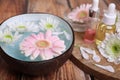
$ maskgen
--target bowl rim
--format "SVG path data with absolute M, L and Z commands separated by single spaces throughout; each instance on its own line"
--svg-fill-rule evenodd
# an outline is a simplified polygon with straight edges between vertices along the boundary
M 56 15 L 50 13 L 40 12 L 35 12 L 33 13 L 25 13 L 12 16 L 4 20 L 0 23 L 0 26 L 2 24 L 9 19 L 15 17 L 22 15 L 27 15 L 32 14 L 36 15 L 37 14 L 46 14 L 54 16 L 59 18 L 65 22 L 66 23 L 67 23 L 71 30 L 73 39 L 71 44 L 69 48 L 62 54 L 60 54 L 60 55 L 53 58 L 47 60 L 35 61 L 26 61 L 14 58 L 15 57 L 12 57 L 5 52 L 1 47 L 0 45 L 0 52 L 1 50 L 3 55 L 4 54 L 8 57 L 19 62 L 26 63 L 39 63 L 44 64 L 42 63 L 50 62 L 55 60 L 63 55 L 64 55 L 64 53 L 68 52 L 72 47 L 74 45 L 75 37 L 74 32 L 72 26 L 68 23 L 70 22 L 68 22 L 63 18 Z M 2 56 L 1 55 L 1 57 L 2 57 Z

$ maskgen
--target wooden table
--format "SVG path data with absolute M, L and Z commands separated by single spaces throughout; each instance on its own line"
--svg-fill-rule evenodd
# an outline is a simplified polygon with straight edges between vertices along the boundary
M 74 8 L 79 5 L 83 3 L 90 3 L 93 1 L 91 0 L 0 0 L 0 23 L 1 23 L 5 20 L 12 16 L 13 16 L 26 13 L 43 12 L 51 13 L 61 17 L 64 17 L 64 14 L 66 10 Z M 52 73 L 49 75 L 31 76 L 18 73 L 14 73 L 14 72 L 9 70 L 8 67 L 2 58 L 0 56 L 0 80 L 88 80 L 88 78 L 89 76 L 87 75 L 81 70 L 77 67 L 69 60 L 58 70 L 56 72 Z M 120 1 L 118 0 L 100 0 L 100 3 L 101 9 L 106 8 L 107 4 L 113 1 L 114 2 L 117 4 L 117 8 L 120 9 L 119 4 Z M 75 57 L 71 60 L 76 60 L 78 59 L 74 56 L 72 57 Z M 75 38 L 77 39 L 81 38 L 79 36 Z M 79 34 L 81 33 L 75 33 L 75 35 Z M 72 54 L 74 55 L 74 53 Z

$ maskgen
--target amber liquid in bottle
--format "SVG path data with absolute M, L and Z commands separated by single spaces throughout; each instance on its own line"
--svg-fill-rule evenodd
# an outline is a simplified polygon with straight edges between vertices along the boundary
M 103 41 L 105 38 L 105 34 L 108 33 L 110 34 L 115 33 L 116 29 L 116 26 L 114 25 L 105 25 L 104 23 L 100 23 L 97 28 L 96 33 L 96 40 L 95 38 L 96 44 L 100 44 L 102 40 Z
M 116 4 L 113 3 L 109 4 L 108 10 L 105 12 L 101 23 L 99 24 L 96 30 L 96 44 L 102 43 L 100 42 L 103 41 L 105 39 L 106 35 L 106 33 L 110 34 L 114 34 L 116 31 L 116 24 L 115 26 L 116 22 L 115 24 L 116 16 L 116 12 L 115 5 Z

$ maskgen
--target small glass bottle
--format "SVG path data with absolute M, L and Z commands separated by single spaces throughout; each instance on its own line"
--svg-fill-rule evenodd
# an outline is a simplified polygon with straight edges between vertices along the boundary
M 115 33 L 116 29 L 115 20 L 116 22 L 116 11 L 115 7 L 116 7 L 114 3 L 110 3 L 112 4 L 109 4 L 108 10 L 105 12 L 101 23 L 97 26 L 96 33 L 96 44 L 100 44 L 102 40 L 103 41 L 105 38 L 106 33 L 112 34 L 110 33 Z
M 89 10 L 89 17 L 94 18 L 98 18 L 99 16 L 99 0 L 93 0 L 92 6 Z
M 94 41 L 95 36 L 96 32 L 95 29 L 87 29 L 84 35 L 84 42 L 89 43 L 93 43 Z
M 98 22 L 99 21 L 95 22 L 94 21 L 90 23 L 88 28 L 85 32 L 84 37 L 84 42 L 89 43 L 93 43 L 95 41 L 96 29 L 97 24 L 98 26 Z
M 84 41 L 87 43 L 93 43 L 95 39 L 96 32 L 96 28 L 98 21 L 99 10 L 98 6 L 99 4 L 99 0 L 93 0 L 93 2 L 92 6 L 89 10 L 89 16 L 91 19 L 91 21 L 90 21 L 88 29 L 85 31 L 84 37 Z

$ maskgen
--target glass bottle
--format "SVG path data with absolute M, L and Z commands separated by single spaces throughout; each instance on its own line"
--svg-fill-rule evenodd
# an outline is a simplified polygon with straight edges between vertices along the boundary
M 89 17 L 94 18 L 98 18 L 99 14 L 99 6 L 98 8 L 99 4 L 99 0 L 93 0 L 92 6 L 89 10 Z
M 99 19 L 98 15 L 99 17 L 99 10 L 98 6 L 99 4 L 99 0 L 93 0 L 92 6 L 89 10 L 89 16 L 91 20 L 89 24 L 89 26 L 87 30 L 85 32 L 84 37 L 84 41 L 87 43 L 93 43 L 95 39 L 96 31 L 96 26 L 98 22 L 98 17 Z
M 95 29 L 87 29 L 84 35 L 84 41 L 87 43 L 93 43 L 94 41 L 95 36 L 96 32 Z
M 96 44 L 100 44 L 102 40 L 103 41 L 105 38 L 106 33 L 110 33 L 109 34 L 117 32 L 116 31 L 116 27 L 115 23 L 116 19 L 116 12 L 115 7 L 116 7 L 114 3 L 110 3 L 112 4 L 109 4 L 108 10 L 105 12 L 101 23 L 97 26 L 96 33 Z

